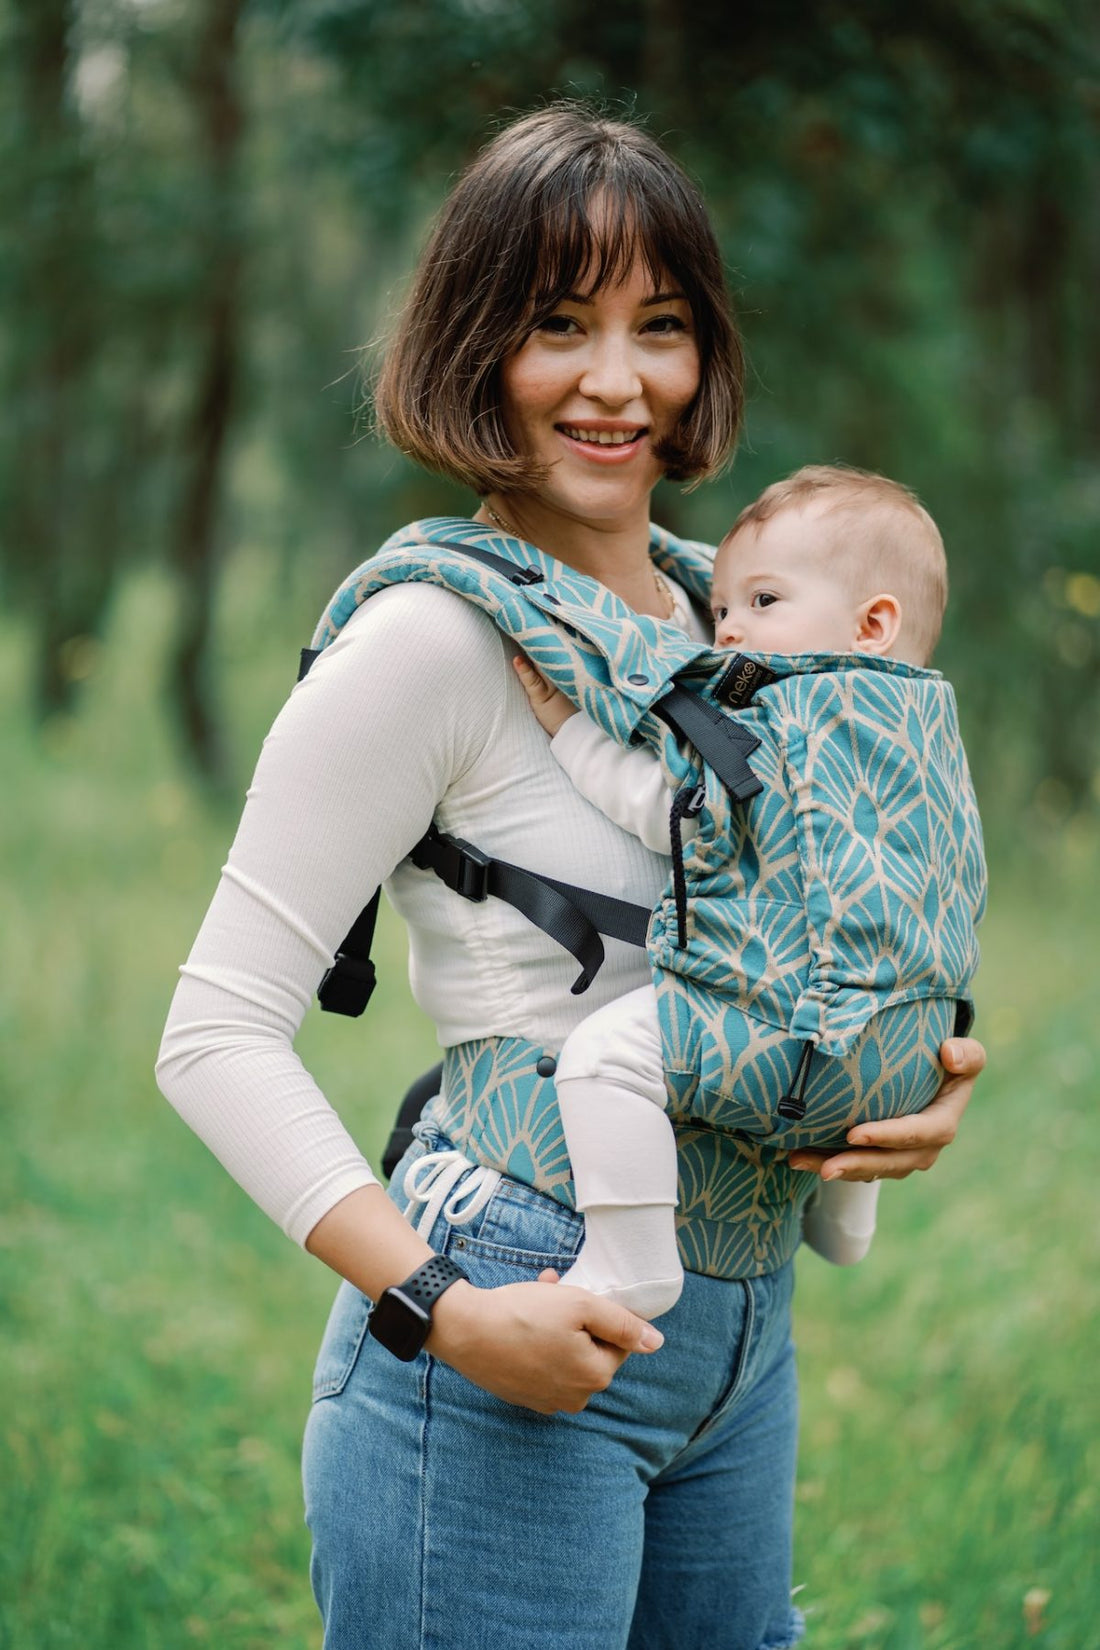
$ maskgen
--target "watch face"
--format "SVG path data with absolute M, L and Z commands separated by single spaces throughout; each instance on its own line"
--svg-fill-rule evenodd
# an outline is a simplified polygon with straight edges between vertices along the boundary
M 371 1313 L 368 1326 L 371 1334 L 396 1357 L 403 1361 L 410 1361 L 416 1357 L 426 1340 L 430 1326 L 430 1314 L 396 1287 L 391 1287 L 384 1292 Z

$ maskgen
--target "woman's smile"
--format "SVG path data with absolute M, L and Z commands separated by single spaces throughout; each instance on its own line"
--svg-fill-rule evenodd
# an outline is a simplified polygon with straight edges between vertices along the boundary
M 572 450 L 588 461 L 604 464 L 617 464 L 625 462 L 638 454 L 648 433 L 647 426 L 588 419 L 582 424 L 558 424 L 556 428 Z

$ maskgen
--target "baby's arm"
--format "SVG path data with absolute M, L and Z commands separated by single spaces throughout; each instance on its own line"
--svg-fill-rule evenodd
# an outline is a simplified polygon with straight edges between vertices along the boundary
M 578 791 L 608 818 L 637 837 L 655 853 L 671 854 L 669 816 L 673 799 L 659 760 L 648 747 L 622 748 L 542 677 L 526 658 L 516 657 L 513 663 L 538 722 L 552 736 L 551 751 Z M 680 825 L 683 840 L 689 840 L 697 828 L 696 819 L 685 817 Z
M 863 1259 L 869 1250 L 875 1229 L 877 1204 L 880 1187 L 878 1182 L 849 1182 L 834 1180 L 819 1184 L 805 1209 L 803 1217 L 803 1238 L 823 1258 L 837 1265 L 852 1265 Z

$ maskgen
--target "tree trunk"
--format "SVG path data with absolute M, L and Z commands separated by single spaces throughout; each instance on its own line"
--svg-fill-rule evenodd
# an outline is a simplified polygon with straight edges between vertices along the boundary
M 184 438 L 184 484 L 171 558 L 180 580 L 181 596 L 172 674 L 175 704 L 187 750 L 202 777 L 217 787 L 227 780 L 220 720 L 214 708 L 209 656 L 216 586 L 218 505 L 239 372 L 241 232 L 237 214 L 236 171 L 243 119 L 238 86 L 238 28 L 244 0 L 206 0 L 194 65 L 192 84 L 205 163 L 205 216 L 201 266 L 204 273 L 195 303 L 199 342 L 195 394 Z
M 70 96 L 72 0 L 23 0 L 15 15 L 11 41 L 18 87 L 17 119 L 23 131 L 13 193 L 21 231 L 8 256 L 11 303 L 9 403 L 14 449 L 6 468 L 10 486 L 4 514 L 13 585 L 29 603 L 37 634 L 35 700 L 43 716 L 70 708 L 74 682 L 65 665 L 65 642 L 94 628 L 103 602 L 87 612 L 91 590 L 103 582 L 104 569 L 90 568 L 81 433 L 87 405 L 88 377 L 96 346 L 92 178 Z

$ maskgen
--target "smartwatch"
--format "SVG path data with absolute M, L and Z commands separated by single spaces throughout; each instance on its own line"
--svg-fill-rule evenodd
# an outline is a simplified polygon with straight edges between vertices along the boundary
M 469 1281 L 466 1272 L 447 1257 L 436 1254 L 418 1268 L 401 1284 L 386 1289 L 370 1313 L 367 1325 L 372 1336 L 401 1361 L 413 1361 L 423 1347 L 431 1328 L 431 1309 L 440 1295 L 456 1281 Z

